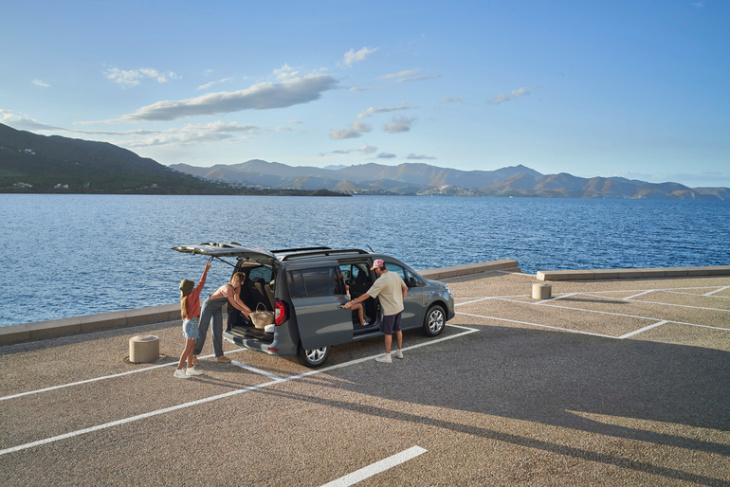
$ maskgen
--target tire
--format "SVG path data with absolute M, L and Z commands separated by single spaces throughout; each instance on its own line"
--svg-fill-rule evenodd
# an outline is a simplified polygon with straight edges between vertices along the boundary
M 429 308 L 424 319 L 423 328 L 423 332 L 426 336 L 433 337 L 441 334 L 445 326 L 445 310 L 439 305 L 435 305 Z
M 330 351 L 330 347 L 327 346 L 319 348 L 307 350 L 303 349 L 301 345 L 298 346 L 298 358 L 301 364 L 311 368 L 315 368 L 324 364 L 329 356 Z

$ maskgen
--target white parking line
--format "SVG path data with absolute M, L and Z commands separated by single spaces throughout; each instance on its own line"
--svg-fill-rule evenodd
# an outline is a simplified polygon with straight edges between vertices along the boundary
M 398 465 L 410 460 L 428 451 L 418 446 L 415 446 L 397 454 L 377 462 L 354 472 L 338 479 L 323 485 L 322 487 L 348 487 L 353 485 L 373 476 L 388 470 Z
M 221 399 L 287 382 L 322 373 L 373 360 L 383 354 L 378 354 L 318 369 L 256 385 L 234 390 L 221 394 L 161 409 L 79 430 L 0 450 L 0 456 L 11 453 L 16 452 L 97 431 L 107 429 L 112 427 L 130 423 L 175 411 L 215 401 Z M 410 350 L 452 339 L 480 331 L 479 329 L 447 324 L 446 326 L 462 329 L 466 331 L 451 336 L 430 340 L 425 343 L 403 348 L 404 352 Z M 104 378 L 97 378 L 89 381 L 98 381 Z M 63 385 L 56 388 L 68 387 Z
M 573 333 L 600 337 L 613 339 L 617 339 L 617 337 L 613 336 L 575 330 L 564 328 L 541 324 L 520 321 L 503 318 L 459 312 L 456 314 L 486 319 L 520 324 L 538 327 L 563 331 Z
M 623 299 L 628 300 L 634 299 L 641 296 L 649 294 L 655 292 L 655 290 L 648 290 L 637 294 L 623 298 Z
M 702 296 L 711 296 L 716 293 L 723 291 L 729 288 L 730 288 L 730 286 L 723 286 L 723 287 L 707 293 Z
M 105 380 L 148 371 L 164 367 L 172 366 L 178 364 L 178 361 L 147 367 L 130 371 L 104 376 L 88 379 L 76 382 L 58 385 L 36 390 L 28 391 L 8 396 L 0 397 L 0 401 L 18 398 L 19 397 L 47 392 L 74 386 Z M 242 348 L 227 352 L 228 353 L 247 351 L 245 348 Z M 214 354 L 199 357 L 199 359 L 213 358 Z
M 649 330 L 665 324 L 669 322 L 665 320 L 664 320 L 651 325 L 650 325 L 640 329 L 634 331 L 623 335 L 617 338 L 621 339 L 625 339 L 639 334 Z
M 232 360 L 232 364 L 241 368 L 257 374 L 262 375 L 269 378 L 273 380 L 282 380 L 283 378 L 274 374 L 269 373 L 260 369 L 242 363 L 234 360 Z

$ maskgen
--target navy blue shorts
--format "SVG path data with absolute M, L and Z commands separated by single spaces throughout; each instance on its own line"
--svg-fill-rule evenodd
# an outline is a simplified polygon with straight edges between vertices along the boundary
M 384 334 L 389 335 L 395 332 L 401 331 L 401 318 L 402 312 L 396 313 L 398 314 L 384 316 L 381 325 L 380 329 Z

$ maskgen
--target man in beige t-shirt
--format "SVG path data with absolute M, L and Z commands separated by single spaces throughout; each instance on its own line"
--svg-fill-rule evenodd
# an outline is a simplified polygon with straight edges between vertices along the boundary
M 377 362 L 392 363 L 391 355 L 392 337 L 394 332 L 397 340 L 396 358 L 403 359 L 402 346 L 401 316 L 404 308 L 403 301 L 407 293 L 408 288 L 398 274 L 386 270 L 383 259 L 376 259 L 371 268 L 379 276 L 367 292 L 354 300 L 345 303 L 344 308 L 349 309 L 354 305 L 369 298 L 379 297 L 383 310 L 383 319 L 381 323 L 381 330 L 385 336 L 385 355 L 376 358 Z

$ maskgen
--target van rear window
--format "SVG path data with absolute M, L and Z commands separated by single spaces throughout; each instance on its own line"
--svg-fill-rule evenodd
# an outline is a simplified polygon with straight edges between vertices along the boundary
M 289 272 L 290 278 L 290 298 L 321 297 L 326 296 L 345 295 L 344 281 L 337 267 L 325 267 L 319 268 L 291 271 Z

